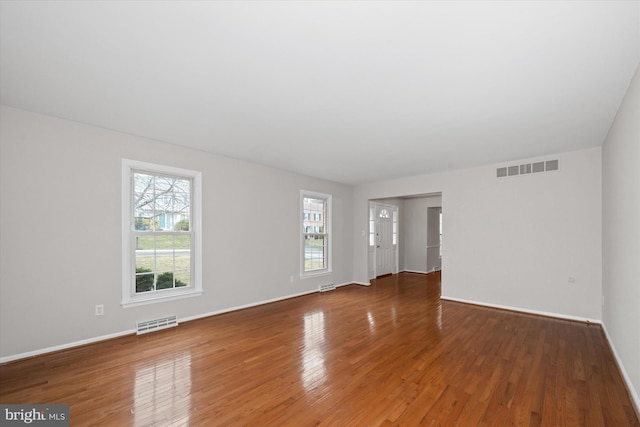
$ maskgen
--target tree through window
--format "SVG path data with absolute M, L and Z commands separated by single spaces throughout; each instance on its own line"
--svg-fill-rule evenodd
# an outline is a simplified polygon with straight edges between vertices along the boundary
M 123 207 L 124 214 L 127 219 L 123 237 L 124 245 L 124 263 L 123 305 L 144 301 L 201 292 L 200 273 L 200 263 L 195 260 L 200 257 L 200 233 L 197 220 L 200 196 L 200 173 L 186 170 L 125 160 L 123 164 L 125 176 Z
M 330 204 L 331 196 L 322 194 L 302 192 L 302 238 L 303 242 L 302 265 L 302 275 L 326 272 L 330 271 L 329 244 L 330 225 L 327 220 L 330 216 Z
M 187 286 L 191 284 L 191 234 L 189 226 L 192 182 L 190 178 L 180 178 L 133 171 L 134 191 L 135 241 L 136 293 Z

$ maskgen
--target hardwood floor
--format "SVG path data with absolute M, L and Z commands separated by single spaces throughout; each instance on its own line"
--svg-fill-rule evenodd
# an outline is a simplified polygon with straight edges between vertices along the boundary
M 424 275 L 405 273 L 378 279 L 369 287 L 351 285 L 329 292 L 305 296 L 185 323 L 179 327 L 146 335 L 124 337 L 0 366 L 0 403 L 69 403 L 71 425 L 148 426 L 392 426 L 640 426 L 600 326 L 534 316 L 440 300 L 439 274 Z

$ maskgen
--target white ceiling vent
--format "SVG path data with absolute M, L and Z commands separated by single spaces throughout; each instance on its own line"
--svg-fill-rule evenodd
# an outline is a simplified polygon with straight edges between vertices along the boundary
M 178 325 L 177 316 L 172 316 L 156 319 L 147 321 L 137 322 L 136 331 L 137 335 L 139 335 L 151 332 L 169 328 L 174 327 Z
M 504 167 L 496 168 L 496 174 L 497 178 L 535 173 L 553 171 L 559 170 L 559 162 L 557 159 L 551 160 Z

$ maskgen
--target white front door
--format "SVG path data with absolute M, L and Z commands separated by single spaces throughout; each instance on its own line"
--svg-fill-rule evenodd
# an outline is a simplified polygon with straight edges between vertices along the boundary
M 397 210 L 390 206 L 376 205 L 376 212 L 376 276 L 394 273 L 396 261 L 395 245 L 393 240 L 394 232 L 394 216 L 397 216 Z

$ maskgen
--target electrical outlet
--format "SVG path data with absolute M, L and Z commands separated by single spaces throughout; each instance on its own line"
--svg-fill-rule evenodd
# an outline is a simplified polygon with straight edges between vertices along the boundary
M 103 304 L 99 304 L 95 306 L 95 315 L 98 316 L 104 315 L 104 306 Z

